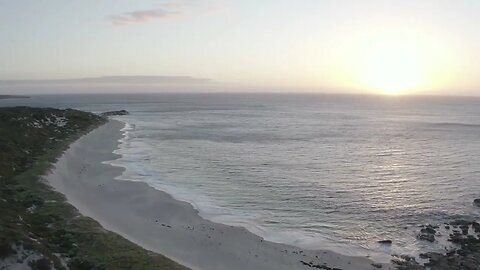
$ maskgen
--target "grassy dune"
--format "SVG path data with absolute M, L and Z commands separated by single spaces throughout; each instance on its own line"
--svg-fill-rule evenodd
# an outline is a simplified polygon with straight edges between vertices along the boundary
M 62 195 L 54 191 L 42 181 L 40 176 L 46 173 L 58 156 L 67 148 L 69 143 L 96 127 L 106 122 L 105 118 L 89 113 L 73 110 L 44 109 L 21 107 L 14 108 L 0 108 L 0 269 L 8 269 L 14 265 L 28 266 L 33 269 L 187 269 L 163 256 L 147 251 L 116 234 L 105 230 L 94 220 L 80 215 L 76 209 L 67 203 Z

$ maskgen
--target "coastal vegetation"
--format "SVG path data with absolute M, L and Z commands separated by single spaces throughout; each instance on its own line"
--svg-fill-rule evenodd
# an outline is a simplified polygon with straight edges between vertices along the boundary
M 40 270 L 47 269 L 187 269 L 161 255 L 147 251 L 116 234 L 105 230 L 95 221 L 80 214 L 74 207 L 67 203 L 63 195 L 51 189 L 49 185 L 43 181 L 41 176 L 47 173 L 58 156 L 66 149 L 70 143 L 84 134 L 107 121 L 105 117 L 70 109 L 64 110 L 45 108 L 14 107 L 0 109 L 0 269 L 9 269 L 15 267 L 36 269 Z

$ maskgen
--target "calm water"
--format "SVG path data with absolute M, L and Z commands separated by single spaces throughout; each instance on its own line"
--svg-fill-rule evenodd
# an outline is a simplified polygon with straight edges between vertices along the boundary
M 204 217 L 220 222 L 243 226 L 267 239 L 308 248 L 329 248 L 348 254 L 370 254 L 378 257 L 379 253 L 416 253 L 419 249 L 432 248 L 414 238 L 420 224 L 439 223 L 459 217 L 480 218 L 480 210 L 472 205 L 473 200 L 480 197 L 480 98 L 343 96 L 337 95 L 229 95 L 223 94 L 185 95 L 50 96 L 36 97 L 28 100 L 0 100 L 0 105 L 29 104 L 40 106 L 71 107 L 98 112 L 117 109 L 128 109 L 132 115 L 117 118 L 126 122 L 125 137 L 118 152 L 124 156 L 114 163 L 126 167 L 123 179 L 147 182 L 157 188 L 168 192 L 178 199 L 192 203 Z M 381 247 L 376 240 L 391 239 L 395 242 L 391 248 Z

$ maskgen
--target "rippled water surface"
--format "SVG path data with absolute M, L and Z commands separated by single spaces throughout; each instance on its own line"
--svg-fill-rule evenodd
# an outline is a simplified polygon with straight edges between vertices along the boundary
M 118 118 L 127 123 L 125 130 L 126 136 L 118 152 L 124 156 L 115 163 L 128 168 L 122 178 L 146 182 L 194 205 L 203 216 L 215 221 L 244 226 L 268 239 L 309 248 L 330 248 L 348 254 L 405 252 L 410 253 L 424 247 L 424 243 L 414 240 L 418 225 L 426 223 L 439 223 L 458 217 L 480 218 L 480 211 L 471 204 L 473 200 L 480 197 L 480 100 L 473 98 L 344 96 L 338 95 L 239 95 L 235 94 L 181 95 L 162 95 L 77 96 L 73 99 L 65 96 L 36 97 L 30 100 L 4 101 L 0 104 L 15 104 L 19 102 L 45 106 L 72 107 L 99 112 L 114 109 L 128 109 L 132 114 Z M 376 241 L 390 238 L 395 241 L 391 248 L 381 247 Z

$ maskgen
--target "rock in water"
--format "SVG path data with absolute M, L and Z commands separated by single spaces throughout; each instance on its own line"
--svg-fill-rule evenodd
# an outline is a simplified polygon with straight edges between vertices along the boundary
M 421 233 L 417 235 L 417 239 L 422 240 L 428 241 L 430 242 L 434 242 L 435 240 L 436 229 L 434 228 L 438 228 L 437 226 L 433 226 L 429 224 L 425 226 L 424 225 L 420 232 Z
M 128 111 L 124 110 L 119 110 L 117 111 L 110 111 L 101 113 L 100 115 L 106 117 L 111 116 L 115 116 L 128 115 L 129 113 Z
M 426 227 L 421 229 L 422 234 L 423 233 L 436 235 L 434 234 L 436 234 L 436 230 L 430 225 L 429 225 Z
M 479 207 L 480 207 L 480 199 L 475 199 L 473 202 L 473 204 Z
M 391 245 L 392 244 L 392 240 L 381 240 L 377 242 L 381 244 Z
M 431 234 L 420 234 L 416 237 L 420 240 L 423 240 L 431 242 L 434 242 L 435 240 L 435 236 Z
M 472 221 L 472 227 L 476 233 L 480 233 L 480 223 L 474 221 L 473 223 Z

